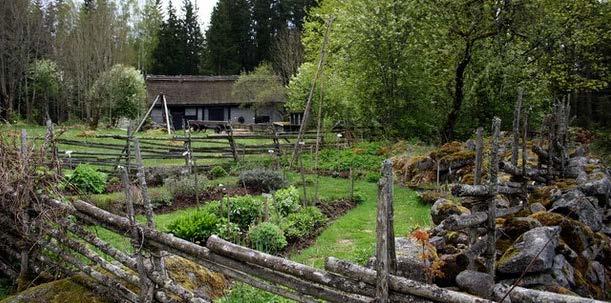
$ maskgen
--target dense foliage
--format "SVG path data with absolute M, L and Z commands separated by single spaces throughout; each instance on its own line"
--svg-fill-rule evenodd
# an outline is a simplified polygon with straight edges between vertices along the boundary
M 379 142 L 361 142 L 351 148 L 345 148 L 341 149 L 333 148 L 323 148 L 320 153 L 318 166 L 320 170 L 332 172 L 347 172 L 351 169 L 359 171 L 378 171 L 382 162 L 386 156 L 382 149 L 383 144 Z M 313 155 L 304 153 L 303 158 L 304 166 L 310 168 L 314 168 L 314 164 L 315 160 Z
M 273 206 L 276 211 L 279 215 L 283 217 L 295 212 L 300 209 L 300 204 L 299 191 L 294 186 L 290 186 L 287 188 L 281 189 L 275 192 L 273 198 Z
M 210 170 L 209 175 L 210 176 L 212 180 L 213 179 L 224 177 L 228 175 L 227 171 L 224 168 L 220 166 L 215 166 Z
M 197 174 L 187 175 L 189 176 L 177 177 L 171 177 L 164 180 L 164 186 L 173 196 L 186 197 L 193 197 L 197 195 L 200 195 L 206 191 L 209 187 L 206 176 Z
M 334 16 L 321 92 L 326 106 L 338 108 L 330 111 L 329 115 L 341 113 L 343 108 L 355 107 L 351 114 L 341 116 L 363 126 L 382 126 L 389 133 L 398 136 L 448 140 L 469 135 L 476 126 L 487 126 L 495 115 L 509 122 L 519 86 L 526 92 L 525 102 L 534 124 L 539 122 L 544 109 L 548 108 L 554 97 L 571 93 L 575 103 L 584 92 L 609 88 L 609 23 L 605 21 L 611 16 L 610 4 L 606 1 L 582 0 L 569 3 L 561 1 L 453 1 L 430 2 L 381 0 L 325 0 L 309 12 L 311 17 L 305 25 L 304 41 L 307 62 L 289 85 L 289 106 L 297 109 L 303 106 L 305 93 L 319 55 L 326 20 Z M 592 109 L 594 101 L 578 100 Z
M 96 127 L 99 120 L 103 115 L 115 122 L 117 118 L 124 117 L 133 119 L 139 116 L 141 111 L 145 104 L 146 94 L 144 80 L 141 74 L 135 68 L 122 65 L 115 65 L 109 70 L 101 74 L 93 84 L 88 93 L 88 98 L 92 100 L 93 108 L 92 124 Z
M 273 254 L 281 251 L 287 245 L 287 241 L 282 230 L 276 225 L 272 223 L 268 222 L 264 222 L 250 228 L 248 232 L 248 237 L 251 243 L 252 247 L 258 250 L 268 253 Z
M 285 187 L 287 183 L 284 177 L 280 172 L 271 170 L 263 169 L 258 169 L 248 170 L 241 173 L 239 177 L 239 184 L 253 189 L 266 192 L 279 189 Z
M 326 217 L 317 207 L 305 207 L 297 212 L 289 214 L 288 216 L 281 221 L 281 226 L 287 239 L 291 241 L 309 237 L 326 223 Z
M 213 234 L 218 233 L 218 228 L 219 218 L 215 214 L 202 211 L 196 211 L 196 212 L 180 217 L 174 221 L 168 226 L 168 230 L 175 235 L 181 238 L 194 242 L 205 242 L 205 240 Z
M 107 180 L 107 176 L 104 172 L 99 172 L 96 168 L 90 165 L 84 164 L 79 164 L 74 171 L 66 175 L 66 180 L 70 186 L 84 193 L 88 193 L 99 194 L 104 192 L 106 185 Z

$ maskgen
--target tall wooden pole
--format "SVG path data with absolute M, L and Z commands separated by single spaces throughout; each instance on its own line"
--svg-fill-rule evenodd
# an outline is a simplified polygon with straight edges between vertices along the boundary
M 321 74 L 323 69 L 326 52 L 326 48 L 328 43 L 331 27 L 335 18 L 332 16 L 326 23 L 327 26 L 320 52 L 318 65 L 317 67 L 317 71 L 314 77 L 309 93 L 299 131 L 294 148 L 292 158 L 291 165 L 297 160 L 298 154 L 299 143 L 302 139 L 303 133 L 306 129 L 310 111 L 313 96 L 317 81 Z
M 498 191 L 498 181 L 499 159 L 499 141 L 501 120 L 497 117 L 493 118 L 492 131 L 492 142 L 490 162 L 489 177 L 488 217 L 487 222 L 488 245 L 486 251 L 486 268 L 490 276 L 494 279 L 495 270 L 496 248 L 496 201 L 495 197 Z
M 481 183 L 482 166 L 483 160 L 483 128 L 479 127 L 476 132 L 476 153 L 475 164 L 474 181 L 474 185 L 477 185 Z
M 390 160 L 384 160 L 381 171 L 381 177 L 378 184 L 378 195 L 377 214 L 376 231 L 377 235 L 376 250 L 376 269 L 377 273 L 376 284 L 376 302 L 383 303 L 389 302 L 389 283 L 390 275 L 396 271 L 396 259 L 394 239 L 393 212 L 393 208 L 392 204 L 393 194 L 392 164 Z
M 168 110 L 166 97 L 164 96 L 166 95 L 162 94 L 162 98 L 165 114 L 167 130 L 168 135 L 171 135 L 171 130 L 170 121 L 170 117 L 169 119 L 170 114 Z
M 518 155 L 519 153 L 520 123 L 520 119 L 522 104 L 522 100 L 523 92 L 522 88 L 518 88 L 518 94 L 515 105 L 514 109 L 513 128 L 512 154 L 511 159 L 511 163 L 513 166 L 517 166 Z
M 160 95 L 157 95 L 152 104 L 147 111 L 143 117 L 141 121 L 137 127 L 134 132 L 137 133 L 141 128 L 144 124 L 146 120 L 152 111 L 157 102 L 158 102 Z

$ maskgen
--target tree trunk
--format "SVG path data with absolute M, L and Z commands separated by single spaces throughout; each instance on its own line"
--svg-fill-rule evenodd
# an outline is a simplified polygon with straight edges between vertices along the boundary
M 462 58 L 459 62 L 456 68 L 455 80 L 455 85 L 452 108 L 447 117 L 446 123 L 443 130 L 442 137 L 443 142 L 450 142 L 454 137 L 454 130 L 463 101 L 464 95 L 464 77 L 466 69 L 471 60 L 472 54 L 472 48 L 473 42 L 469 40 L 466 43 L 465 50 Z

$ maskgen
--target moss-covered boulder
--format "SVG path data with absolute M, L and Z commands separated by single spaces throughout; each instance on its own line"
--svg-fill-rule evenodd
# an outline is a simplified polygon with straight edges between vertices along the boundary
M 431 208 L 431 217 L 434 224 L 440 224 L 443 220 L 452 215 L 457 215 L 470 214 L 470 210 L 454 201 L 444 198 L 440 198 L 435 202 Z
M 536 219 L 544 226 L 560 226 L 562 229 L 560 235 L 561 239 L 573 250 L 578 253 L 580 253 L 586 249 L 594 240 L 595 236 L 591 229 L 586 225 L 581 222 L 574 220 L 557 213 L 545 212 L 538 212 L 531 215 L 530 217 Z
M 543 226 L 540 222 L 533 218 L 527 217 L 510 217 L 503 222 L 502 230 L 505 235 L 514 240 L 521 235 L 526 232 L 534 228 Z
M 555 255 L 555 248 L 558 241 L 558 235 L 559 227 L 537 227 L 525 233 L 518 238 L 509 249 L 507 249 L 497 263 L 497 271 L 506 274 L 519 274 L 523 272 L 532 273 L 540 272 L 551 269 Z

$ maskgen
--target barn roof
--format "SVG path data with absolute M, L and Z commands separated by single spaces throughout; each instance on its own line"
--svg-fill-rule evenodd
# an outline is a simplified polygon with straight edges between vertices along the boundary
M 146 77 L 147 87 L 147 94 L 149 102 L 152 102 L 158 94 L 163 93 L 166 97 L 168 105 L 185 105 L 234 104 L 243 104 L 250 101 L 246 100 L 239 100 L 232 95 L 232 91 L 233 85 L 239 76 L 235 75 L 227 76 L 199 76 L 183 75 L 177 76 L 155 75 L 150 75 Z

